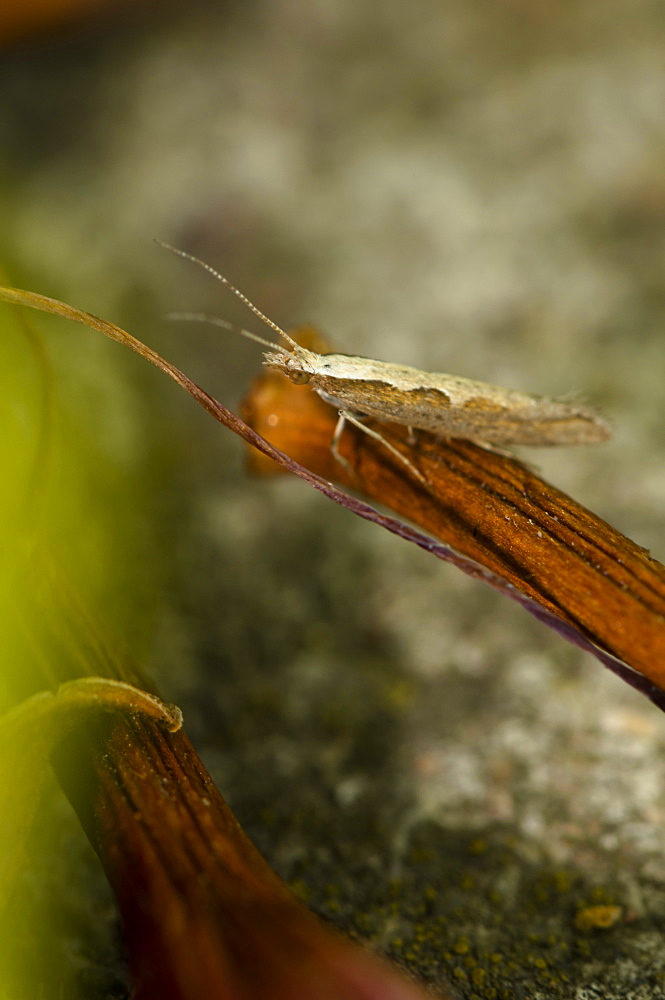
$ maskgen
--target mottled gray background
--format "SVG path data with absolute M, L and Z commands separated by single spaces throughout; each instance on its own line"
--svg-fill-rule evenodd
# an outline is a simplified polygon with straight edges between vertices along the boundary
M 0 67 L 0 236 L 4 260 L 15 281 L 123 324 L 234 408 L 261 362 L 258 348 L 214 330 L 169 325 L 162 317 L 172 309 L 204 310 L 259 328 L 221 287 L 150 242 L 156 235 L 198 254 L 220 268 L 282 326 L 314 321 L 340 349 L 554 395 L 574 390 L 594 401 L 615 424 L 616 438 L 603 448 L 529 453 L 546 477 L 662 559 L 665 325 L 665 8 L 655 1 L 526 2 L 267 0 L 262 2 L 189 4 L 188 10 L 97 21 L 4 50 Z M 327 502 L 296 481 L 256 482 L 244 473 L 241 445 L 156 372 L 91 333 L 49 323 L 60 398 L 121 481 L 142 483 L 136 506 L 121 505 L 109 617 L 170 698 L 183 706 L 187 728 L 248 832 L 279 872 L 325 917 L 383 948 L 432 984 L 453 981 L 463 998 L 664 998 L 665 846 L 663 795 L 665 720 L 649 703 L 503 598 Z M 53 792 L 52 808 L 61 811 L 72 991 L 91 997 L 126 995 L 113 934 L 114 910 L 74 821 Z M 577 908 L 596 901 L 624 908 L 615 928 L 585 934 L 573 926 Z M 110 485 L 106 523 L 115 525 Z

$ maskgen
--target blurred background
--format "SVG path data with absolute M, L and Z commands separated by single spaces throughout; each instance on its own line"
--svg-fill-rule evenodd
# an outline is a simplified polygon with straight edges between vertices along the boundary
M 0 262 L 8 280 L 109 319 L 140 337 L 234 410 L 262 362 L 259 347 L 221 331 L 167 322 L 171 310 L 206 311 L 263 332 L 237 301 L 207 275 L 155 245 L 156 236 L 197 255 L 222 271 L 283 328 L 313 321 L 338 349 L 551 395 L 579 392 L 613 420 L 616 438 L 606 446 L 527 454 L 547 478 L 663 560 L 665 240 L 665 10 L 660 4 L 593 0 L 542 5 L 523 2 L 288 0 L 171 3 L 27 0 L 0 10 Z M 49 378 L 41 381 L 31 342 L 3 309 L 3 385 L 19 415 L 52 393 L 59 449 L 77 468 L 49 480 L 63 507 L 60 539 L 111 630 L 150 671 L 166 697 L 184 707 L 186 726 L 228 801 L 268 860 L 320 914 L 383 949 L 434 984 L 453 978 L 463 997 L 665 996 L 661 935 L 665 916 L 663 719 L 654 707 L 501 597 L 330 504 L 297 481 L 255 481 L 245 473 L 242 446 L 153 368 L 95 334 L 35 315 L 28 322 L 42 332 Z M 29 890 L 53 903 L 66 930 L 53 996 L 128 997 L 112 900 L 74 818 L 54 789 L 49 801 L 52 854 L 37 852 Z M 619 927 L 586 938 L 573 927 L 576 908 L 595 901 L 623 906 Z M 21 432 L 38 447 L 27 415 Z

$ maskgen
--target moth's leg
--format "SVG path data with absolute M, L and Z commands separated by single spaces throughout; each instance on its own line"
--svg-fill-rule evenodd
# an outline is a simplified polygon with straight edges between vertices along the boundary
M 350 411 L 342 410 L 339 414 L 339 419 L 335 429 L 331 449 L 336 459 L 343 465 L 349 469 L 348 463 L 339 454 L 337 447 L 339 439 L 346 421 L 352 424 L 372 438 L 379 442 L 405 465 L 417 479 L 426 485 L 426 479 L 414 465 L 397 449 L 392 445 L 380 434 L 363 423 L 363 418 Z
M 338 421 L 335 427 L 331 444 L 331 451 L 335 460 L 348 472 L 355 477 L 356 473 L 346 459 L 339 453 L 339 442 L 346 422 L 350 414 L 346 411 L 339 411 Z

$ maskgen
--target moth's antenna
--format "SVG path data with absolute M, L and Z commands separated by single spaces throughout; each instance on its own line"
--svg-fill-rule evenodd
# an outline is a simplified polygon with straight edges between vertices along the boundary
M 238 289 L 223 275 L 214 269 L 210 265 L 189 253 L 174 247 L 158 239 L 154 239 L 157 244 L 175 254 L 195 263 L 207 271 L 220 281 L 248 307 L 258 318 L 282 337 L 294 348 L 300 346 L 288 334 L 262 312 Z M 275 347 L 274 343 L 269 346 Z
M 277 348 L 283 350 L 278 344 L 261 337 L 253 332 L 238 326 L 220 318 L 215 316 L 199 313 L 175 312 L 166 315 L 166 319 L 177 321 L 188 321 L 208 323 L 239 334 L 270 348 Z

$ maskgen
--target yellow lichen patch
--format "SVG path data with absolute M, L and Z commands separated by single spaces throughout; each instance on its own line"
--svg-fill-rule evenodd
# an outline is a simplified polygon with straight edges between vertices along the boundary
M 578 911 L 575 917 L 574 924 L 577 930 L 584 931 L 588 931 L 596 929 L 608 929 L 618 922 L 622 914 L 622 907 L 614 905 L 596 905 L 583 908 Z

